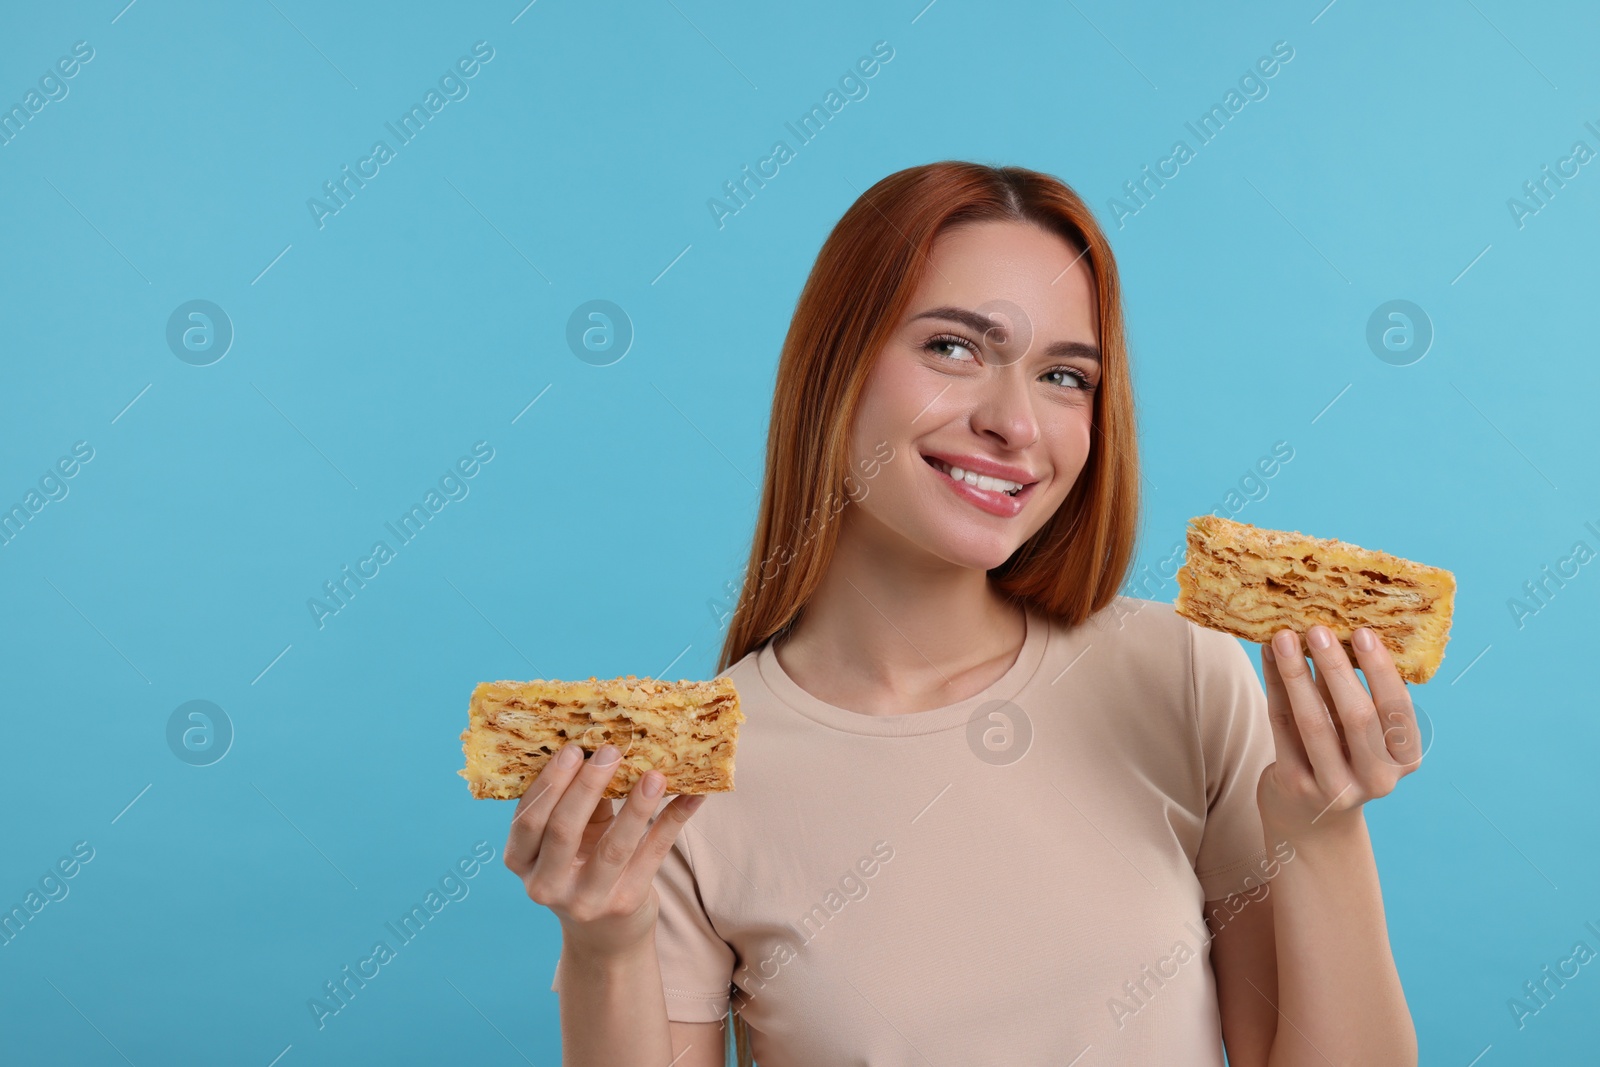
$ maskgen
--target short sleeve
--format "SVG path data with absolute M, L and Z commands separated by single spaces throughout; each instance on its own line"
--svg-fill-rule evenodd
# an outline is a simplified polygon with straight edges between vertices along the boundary
M 668 1019 L 675 1022 L 719 1022 L 728 1014 L 735 959 L 734 949 L 717 934 L 706 912 L 694 874 L 688 838 L 697 831 L 691 824 L 683 829 L 658 870 L 654 882 L 659 901 L 656 935 L 657 953 L 662 976 Z M 558 965 L 551 990 L 559 993 L 560 969 Z M 663 798 L 662 807 L 671 799 Z
M 1276 759 L 1265 693 L 1242 643 L 1232 635 L 1189 624 L 1194 710 L 1204 770 L 1206 814 L 1194 868 L 1206 900 L 1218 900 L 1268 881 L 1275 868 L 1270 863 L 1256 793 L 1262 771 Z
M 683 829 L 658 871 L 655 881 L 659 902 L 656 942 L 669 1020 L 679 1022 L 719 1022 L 728 1014 L 736 957 L 733 948 L 717 934 L 706 911 L 693 870 L 692 851 L 696 827 L 692 823 Z

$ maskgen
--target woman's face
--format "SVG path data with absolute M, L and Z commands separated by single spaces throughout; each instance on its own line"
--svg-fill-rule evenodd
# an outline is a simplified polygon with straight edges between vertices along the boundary
M 1091 445 L 1094 392 L 1100 381 L 1095 296 L 1086 261 L 1060 238 L 1026 222 L 985 222 L 959 225 L 940 234 L 906 317 L 878 356 L 865 388 L 852 435 L 851 521 L 897 537 L 932 556 L 960 566 L 989 570 L 1001 564 L 1055 513 L 1086 463 Z

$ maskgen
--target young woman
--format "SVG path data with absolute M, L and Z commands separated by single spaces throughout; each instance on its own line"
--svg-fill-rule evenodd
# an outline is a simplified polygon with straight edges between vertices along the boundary
M 1191 1064 L 1239 1067 L 1416 1064 L 1415 1036 L 1387 939 L 1377 871 L 1361 811 L 1422 759 L 1410 698 L 1386 650 L 1362 629 L 1353 666 L 1325 628 L 1280 632 L 1261 652 L 1265 693 L 1240 642 L 1177 617 L 1170 605 L 1118 595 L 1133 556 L 1139 480 L 1131 383 L 1115 259 L 1082 200 L 1055 178 L 1020 168 L 945 162 L 905 169 L 878 182 L 851 207 L 824 244 L 797 305 L 778 368 L 761 505 L 748 568 L 720 665 L 736 683 L 744 712 L 734 793 L 667 800 L 653 771 L 618 809 L 597 802 L 620 753 L 564 751 L 518 805 L 504 855 L 532 898 L 557 913 L 565 936 L 557 971 L 565 1065 L 721 1067 L 731 1017 L 740 1064 L 795 1065 Z

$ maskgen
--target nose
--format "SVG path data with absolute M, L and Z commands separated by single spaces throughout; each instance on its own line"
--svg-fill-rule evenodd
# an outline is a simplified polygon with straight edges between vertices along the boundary
M 1028 380 L 1020 365 L 1014 364 L 995 368 L 978 389 L 970 419 L 971 428 L 978 434 L 995 440 L 1009 450 L 1017 450 L 1029 447 L 1039 439 L 1041 431 L 1034 409 Z

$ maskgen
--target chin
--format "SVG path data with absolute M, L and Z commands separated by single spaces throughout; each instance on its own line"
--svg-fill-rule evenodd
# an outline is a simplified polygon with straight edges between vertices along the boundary
M 955 565 L 986 572 L 1000 566 L 1013 555 L 1019 546 L 1011 543 L 1009 539 L 1003 540 L 984 538 L 964 538 L 958 539 L 936 538 L 933 543 L 925 545 L 931 553 Z

